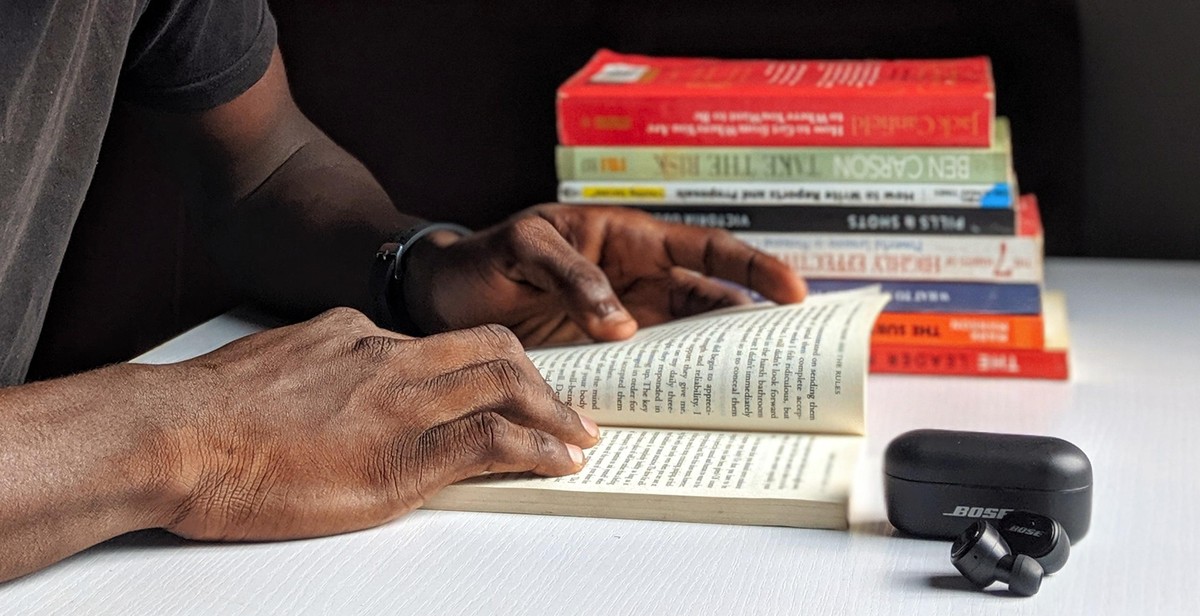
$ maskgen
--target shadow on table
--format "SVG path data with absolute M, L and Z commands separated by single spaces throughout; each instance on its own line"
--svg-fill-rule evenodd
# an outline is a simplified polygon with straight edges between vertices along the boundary
M 139 550 L 168 547 L 175 548 L 188 545 L 203 544 L 203 542 L 195 542 L 178 536 L 161 529 L 149 529 L 124 534 L 92 548 L 106 551 Z
M 852 534 L 858 534 L 899 539 L 939 542 L 943 541 L 949 544 L 949 540 L 934 538 L 922 537 L 906 533 L 894 527 L 888 522 L 884 520 L 871 520 L 851 523 L 849 529 Z
M 98 553 L 111 552 L 130 552 L 156 550 L 164 548 L 175 549 L 192 545 L 205 545 L 201 542 L 195 542 L 182 538 L 160 529 L 154 529 L 127 533 L 71 555 L 40 570 L 32 572 L 22 578 L 22 582 L 12 583 L 28 583 L 42 576 L 53 576 L 56 569 L 69 566 L 75 562 L 95 558 Z
M 1000 597 L 1024 598 L 999 586 L 993 589 L 982 590 L 973 585 L 970 581 L 960 575 L 928 575 L 918 578 L 920 583 L 923 587 L 932 588 L 941 591 L 954 591 L 978 594 L 982 593 Z

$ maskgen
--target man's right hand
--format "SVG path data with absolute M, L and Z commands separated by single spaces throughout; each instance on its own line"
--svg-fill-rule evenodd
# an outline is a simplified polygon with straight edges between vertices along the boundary
M 416 339 L 381 330 L 356 310 L 336 309 L 307 322 L 250 336 L 203 356 L 162 369 L 176 372 L 179 399 L 189 410 L 168 433 L 169 499 L 162 518 L 167 529 L 184 537 L 209 540 L 258 540 L 298 538 L 352 531 L 381 524 L 422 505 L 430 495 L 448 484 L 486 472 L 526 471 L 553 476 L 573 473 L 583 466 L 582 450 L 598 441 L 596 424 L 562 404 L 528 359 L 518 339 L 502 326 L 484 326 Z

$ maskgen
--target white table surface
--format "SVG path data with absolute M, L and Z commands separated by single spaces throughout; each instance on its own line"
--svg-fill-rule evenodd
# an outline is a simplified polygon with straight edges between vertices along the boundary
M 872 376 L 869 382 L 867 452 L 855 486 L 851 532 L 537 516 L 418 511 L 382 528 L 341 536 L 295 542 L 227 545 L 191 543 L 154 530 L 119 538 L 0 588 L 0 613 L 181 614 L 473 613 L 496 614 L 942 614 L 1200 614 L 1200 586 L 1195 582 L 1200 543 L 1194 511 L 1200 507 L 1200 451 L 1200 264 L 1051 259 L 1047 287 L 1066 290 L 1073 342 L 1071 382 L 940 377 Z M 1070 562 L 1031 599 L 972 590 L 949 563 L 949 543 L 898 537 L 887 523 L 882 504 L 881 455 L 889 439 L 918 426 L 1057 435 L 1075 443 L 1090 455 L 1094 469 L 1094 516 L 1090 533 L 1073 548 Z M 151 352 L 143 359 L 162 363 L 198 354 L 260 327 L 236 313 L 215 319 Z

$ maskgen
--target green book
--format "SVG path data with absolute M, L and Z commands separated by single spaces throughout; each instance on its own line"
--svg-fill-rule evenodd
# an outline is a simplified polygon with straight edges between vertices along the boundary
M 1011 158 L 1011 139 L 1007 118 L 997 117 L 991 148 L 939 147 L 756 147 L 558 146 L 556 160 L 559 179 L 563 181 L 631 180 L 682 181 L 782 181 L 888 183 L 997 183 L 1007 181 Z

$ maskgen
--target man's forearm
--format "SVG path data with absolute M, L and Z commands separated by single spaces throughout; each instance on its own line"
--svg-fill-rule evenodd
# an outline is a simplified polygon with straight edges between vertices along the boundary
M 377 248 L 394 234 L 417 221 L 401 214 L 368 170 L 309 121 L 292 100 L 280 55 L 277 50 L 265 74 L 255 85 L 234 100 L 204 112 L 181 114 L 150 112 L 145 113 L 165 147 L 184 148 L 205 174 L 211 198 L 201 217 L 221 267 L 249 296 L 294 316 L 307 316 L 333 306 L 367 307 L 370 266 Z
M 377 248 L 394 233 L 416 223 L 417 219 L 400 214 L 367 169 L 326 137 L 320 134 L 298 149 L 258 187 L 240 199 L 214 226 L 212 233 L 222 265 L 251 297 L 296 316 L 307 316 L 333 306 L 349 306 L 366 310 L 370 302 L 368 295 L 370 268 Z
M 164 525 L 184 489 L 176 480 L 176 456 L 172 448 L 172 435 L 181 419 L 179 410 L 166 402 L 168 395 L 153 373 L 176 368 L 129 365 L 119 365 L 73 377 L 0 390 L 0 555 L 0 582 L 23 575 L 102 541 L 130 531 Z

